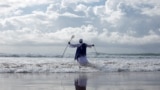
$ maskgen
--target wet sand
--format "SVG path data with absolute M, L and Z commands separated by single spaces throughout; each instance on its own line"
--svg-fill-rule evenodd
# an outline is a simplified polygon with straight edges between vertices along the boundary
M 1 90 L 160 90 L 160 72 L 110 72 L 106 73 L 0 73 L 0 86 Z

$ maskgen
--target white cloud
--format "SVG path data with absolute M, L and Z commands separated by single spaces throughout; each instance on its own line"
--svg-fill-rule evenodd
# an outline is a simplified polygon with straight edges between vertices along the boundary
M 160 36 L 154 32 L 153 31 L 149 31 L 151 32 L 147 35 L 140 37 L 135 37 L 129 34 L 122 33 L 116 32 L 111 32 L 105 31 L 99 35 L 99 39 L 103 42 L 105 42 L 111 44 L 116 44 L 131 45 L 145 45 L 149 44 L 160 43 Z
M 96 40 L 95 42 L 99 43 L 104 45 L 109 43 L 117 45 L 119 44 L 126 45 L 124 44 L 133 45 L 147 45 L 160 43 L 160 35 L 159 28 L 160 18 L 159 5 L 160 1 L 158 0 L 110 0 L 103 1 L 101 0 L 43 0 L 39 0 L 41 1 L 35 0 L 3 0 L 0 4 L 0 40 L 1 38 L 0 44 L 26 44 L 29 42 L 33 44 L 61 44 L 68 40 L 71 35 L 75 34 L 77 38 L 75 40 L 79 38 L 83 38 L 87 41 L 92 41 Z
M 21 30 L 16 30 L 12 31 L 14 30 L 2 31 L 0 33 L 1 39 L 0 44 L 12 45 L 21 44 L 23 45 L 28 44 L 26 45 L 30 44 L 32 45 L 33 44 L 58 44 L 58 43 L 60 44 L 69 39 L 71 35 L 75 35 L 77 39 L 76 40 L 80 38 L 85 38 L 86 40 L 87 41 L 92 39 L 96 37 L 94 36 L 97 36 L 97 32 L 98 33 L 93 26 L 89 25 L 88 26 L 84 26 L 73 28 L 71 27 L 65 28 L 61 30 L 59 30 L 55 32 L 43 32 L 39 30 L 33 30 L 29 28 L 24 28 Z
M 14 7 L 27 7 L 27 6 L 32 6 L 33 5 L 47 4 L 52 2 L 55 2 L 53 0 L 23 0 L 22 2 L 21 0 L 3 0 L 3 1 L 1 1 L 1 3 L 3 5 L 3 4 L 6 4 Z M 55 1 L 57 1 L 55 0 Z
M 87 10 L 87 6 L 83 5 L 84 4 L 79 4 L 78 6 L 77 4 L 75 11 L 83 11 Z
M 152 8 L 144 8 L 142 14 L 145 14 L 151 16 L 160 16 L 160 6 L 156 6 Z
M 107 0 L 105 4 L 105 6 L 98 6 L 94 7 L 94 11 L 95 15 L 98 15 L 102 21 L 107 21 L 109 23 L 114 24 L 118 22 L 116 21 L 119 21 L 123 16 L 124 14 L 120 11 L 122 10 L 118 8 L 119 4 L 120 4 L 122 3 L 116 0 Z
M 82 17 L 71 13 L 65 13 L 60 16 L 64 16 L 74 18 L 78 18 Z
M 45 33 L 38 30 L 31 30 L 27 28 L 22 29 L 24 30 L 20 30 L 10 31 L 12 30 L 8 31 L 4 31 L 0 33 L 1 35 L 1 39 L 3 39 L 1 42 L 1 44 L 12 45 L 20 45 L 18 44 L 23 45 L 42 44 L 46 45 L 45 44 L 60 43 L 60 40 L 56 38 L 58 37 L 54 36 L 56 35 L 52 33 Z
M 22 12 L 20 9 L 32 6 L 39 5 L 48 4 L 55 1 L 51 0 L 22 0 L 24 1 L 18 0 L 2 0 L 4 1 L 1 0 L 0 7 L 1 11 L 0 9 L 0 16 L 3 17 L 11 17 L 13 15 L 17 15 L 17 11 L 19 14 L 19 11 Z
M 154 31 L 149 31 L 151 32 L 147 35 L 142 37 L 135 37 L 129 34 L 127 34 L 116 32 L 110 32 L 107 30 L 102 31 L 104 32 L 99 33 L 95 27 L 91 25 L 86 25 L 88 26 L 83 26 L 74 28 L 70 27 L 59 30 L 55 32 L 43 32 L 39 30 L 32 30 L 28 28 L 23 28 L 22 30 L 18 30 L 12 31 L 12 30 L 0 32 L 1 40 L 0 44 L 5 44 L 9 45 L 19 44 L 40 44 L 44 45 L 47 44 L 61 44 L 65 41 L 69 40 L 70 36 L 74 35 L 76 36 L 75 40 L 77 40 L 84 37 L 85 41 L 89 41 L 98 40 L 99 43 L 119 44 L 130 45 L 143 45 L 147 44 L 160 43 L 160 36 L 155 33 Z

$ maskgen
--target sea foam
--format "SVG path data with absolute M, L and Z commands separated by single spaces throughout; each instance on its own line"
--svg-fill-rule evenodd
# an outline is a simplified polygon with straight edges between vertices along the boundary
M 119 58 L 121 59 L 115 58 L 108 58 L 110 59 L 102 58 L 88 58 L 90 63 L 90 65 L 86 66 L 81 66 L 77 63 L 78 62 L 72 59 L 74 58 L 37 58 L 19 57 L 21 58 L 13 57 L 1 57 L 0 60 L 0 73 L 61 73 L 68 72 L 66 73 L 84 72 L 147 72 L 160 71 L 160 60 L 158 59 L 133 59 L 129 59 Z

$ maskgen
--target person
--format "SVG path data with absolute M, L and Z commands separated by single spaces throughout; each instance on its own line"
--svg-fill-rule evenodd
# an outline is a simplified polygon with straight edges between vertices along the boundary
M 79 39 L 79 44 L 71 44 L 71 42 L 68 42 L 69 45 L 74 48 L 74 47 L 78 47 L 77 48 L 75 55 L 75 58 L 74 59 L 78 61 L 80 65 L 85 66 L 88 64 L 89 64 L 89 63 L 86 56 L 87 54 L 86 55 L 87 47 L 93 47 L 94 45 L 95 44 L 89 45 L 85 43 L 83 43 L 83 39 Z

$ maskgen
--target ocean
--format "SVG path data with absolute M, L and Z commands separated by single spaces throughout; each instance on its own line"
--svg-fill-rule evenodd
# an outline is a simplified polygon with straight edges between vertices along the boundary
M 61 57 L 60 55 L 48 55 L 22 54 L 24 55 L 16 54 L 4 54 L 0 53 L 0 84 L 1 90 L 160 90 L 160 54 L 111 54 L 99 53 L 96 55 L 92 53 L 88 53 L 88 59 L 91 65 L 84 67 L 80 66 L 73 58 L 75 57 L 72 55 L 65 55 L 65 57 Z
M 72 55 L 65 55 L 65 57 L 61 57 L 60 55 L 45 55 L 25 54 L 22 55 L 18 54 L 2 54 L 1 52 L 0 57 L 0 73 L 67 73 L 86 72 L 151 72 L 160 71 L 160 54 L 148 54 L 150 53 L 144 54 L 113 54 L 99 53 L 95 55 L 96 54 L 90 53 L 88 55 L 88 59 L 92 66 L 85 67 L 79 66 L 79 65 L 75 59 L 74 61 L 74 56 Z

